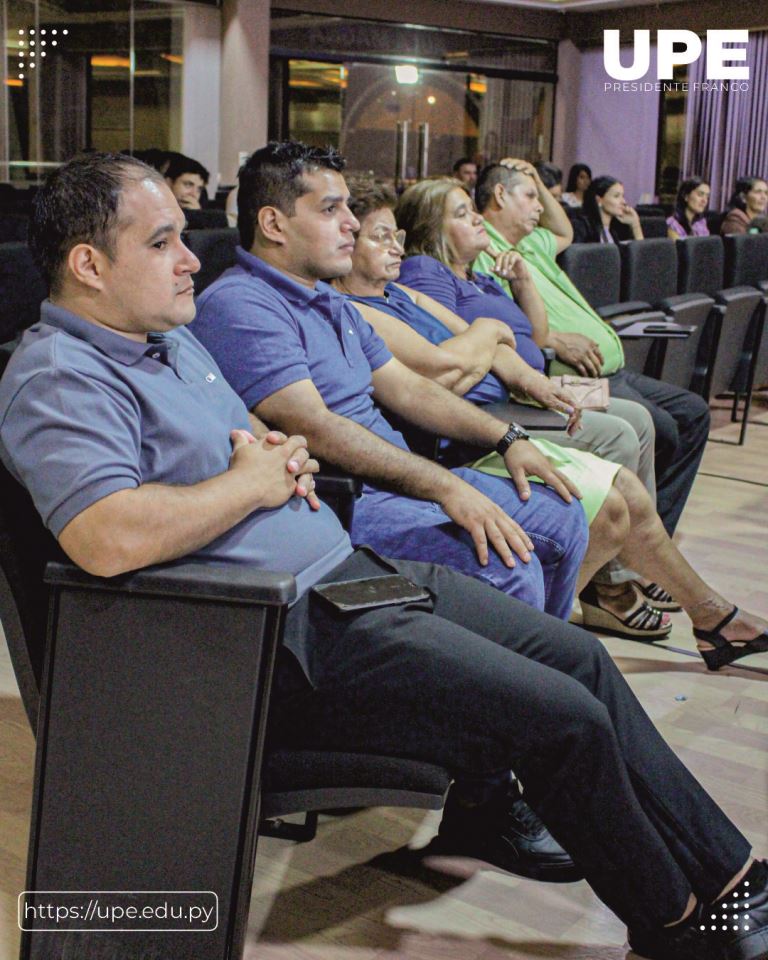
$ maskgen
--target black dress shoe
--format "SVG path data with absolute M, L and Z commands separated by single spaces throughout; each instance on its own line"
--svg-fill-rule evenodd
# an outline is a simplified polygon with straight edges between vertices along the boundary
M 483 861 L 520 876 L 550 882 L 573 882 L 583 879 L 583 874 L 563 848 L 557 843 L 541 820 L 525 802 L 516 781 L 487 802 L 473 807 L 464 806 L 455 798 L 453 789 L 449 792 L 438 834 L 422 853 L 426 855 L 464 856 Z
M 726 896 L 711 905 L 698 904 L 691 917 L 683 923 L 651 933 L 630 932 L 629 943 L 635 953 L 648 960 L 766 960 L 768 956 L 768 867 L 764 861 L 756 861 L 738 886 Z

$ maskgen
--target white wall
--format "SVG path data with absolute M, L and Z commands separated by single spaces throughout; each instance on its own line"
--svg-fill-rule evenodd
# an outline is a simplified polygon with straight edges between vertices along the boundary
M 218 9 L 190 4 L 184 7 L 181 127 L 181 152 L 203 164 L 212 173 L 208 188 L 211 198 L 215 193 L 219 178 L 221 36 L 221 13 Z
M 222 9 L 220 115 L 219 169 L 223 183 L 235 183 L 238 166 L 238 155 L 242 152 L 250 153 L 266 143 L 268 123 L 269 50 L 270 0 L 224 0 Z

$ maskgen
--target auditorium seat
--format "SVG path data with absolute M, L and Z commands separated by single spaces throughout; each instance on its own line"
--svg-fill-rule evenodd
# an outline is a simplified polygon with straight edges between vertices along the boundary
M 224 228 L 220 229 L 212 229 L 192 230 L 183 234 L 184 243 L 200 259 L 201 267 L 198 273 L 194 275 L 195 292 L 197 296 L 219 277 L 222 272 L 235 264 L 235 248 L 239 242 L 239 232 L 233 228 Z
M 619 245 L 622 262 L 622 295 L 623 299 L 645 301 L 662 310 L 667 318 L 678 325 L 695 328 L 687 339 L 656 340 L 646 372 L 675 385 L 689 389 L 695 381 L 699 360 L 699 346 L 713 306 L 713 299 L 703 291 L 678 293 L 678 268 L 676 246 L 677 242 L 666 238 L 652 238 L 641 241 L 630 241 Z
M 12 242 L 26 242 L 27 238 L 29 221 L 26 215 L 14 213 L 3 213 L 0 217 L 0 244 Z
M 39 320 L 40 304 L 47 295 L 47 285 L 34 262 L 29 248 L 26 243 L 20 242 L 0 244 L 0 289 L 2 293 L 0 300 L 0 344 L 4 344 L 15 339 L 22 331 Z
M 640 215 L 640 221 L 641 227 L 645 238 L 667 238 L 667 229 L 666 218 L 662 215 Z
M 748 285 L 758 287 L 763 293 L 762 323 L 756 321 L 753 335 L 758 349 L 753 352 L 755 356 L 755 369 L 751 377 L 752 385 L 759 387 L 768 383 L 768 337 L 765 326 L 766 312 L 768 308 L 768 233 L 731 235 L 723 238 L 725 257 L 725 282 L 727 286 Z M 748 370 L 742 372 L 746 388 L 749 375 Z M 746 350 L 743 362 L 748 362 L 749 350 Z
M 185 210 L 186 222 L 186 229 L 190 231 L 202 229 L 209 229 L 226 228 L 228 223 L 225 211 L 223 209 L 209 208 L 197 210 Z
M 621 278 L 621 244 L 573 244 L 560 255 L 558 261 L 570 278 L 596 311 L 616 328 L 623 342 L 627 367 L 653 376 L 658 373 L 664 349 L 661 339 L 642 335 L 642 331 L 649 325 L 660 325 L 668 323 L 668 315 L 664 308 L 652 307 L 647 297 L 622 297 Z M 649 241 L 633 241 L 640 245 L 659 243 L 656 239 Z M 643 291 L 655 295 L 660 291 Z
M 708 400 L 720 393 L 732 391 L 734 395 L 732 419 L 736 421 L 739 397 L 746 394 L 746 407 L 738 444 L 744 443 L 756 365 L 757 349 L 764 322 L 764 294 L 757 288 L 746 283 L 725 286 L 725 241 L 719 237 L 690 238 L 677 242 L 679 263 L 678 280 L 680 290 L 695 288 L 712 296 L 715 302 L 706 334 L 702 341 L 699 360 L 707 350 L 709 354 L 708 369 L 702 383 L 696 383 L 697 391 Z M 732 262 L 744 266 L 746 258 L 732 258 Z M 735 267 L 731 268 L 731 279 L 736 276 Z
M 231 960 L 242 955 L 258 833 L 305 840 L 314 836 L 316 813 L 304 825 L 258 822 L 257 817 L 369 804 L 440 809 L 451 778 L 444 768 L 407 758 L 295 749 L 268 750 L 260 784 L 272 666 L 284 630 L 286 606 L 296 597 L 293 577 L 244 565 L 174 563 L 107 579 L 90 576 L 67 562 L 43 525 L 26 492 L 0 464 L 0 616 L 27 716 L 38 741 L 28 871 L 31 888 L 116 890 L 127 876 L 136 890 L 213 890 L 218 898 L 219 924 L 203 937 L 172 929 L 158 933 L 119 930 L 78 935 L 75 955 L 100 956 L 184 957 L 188 960 Z M 58 935 L 32 929 L 21 933 L 23 956 L 70 956 Z

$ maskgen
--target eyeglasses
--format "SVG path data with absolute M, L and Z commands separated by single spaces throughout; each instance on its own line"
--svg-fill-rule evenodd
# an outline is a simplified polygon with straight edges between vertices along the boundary
M 369 235 L 366 239 L 378 246 L 383 247 L 397 246 L 404 249 L 406 235 L 406 231 L 401 229 L 394 231 L 388 229 L 382 228 Z

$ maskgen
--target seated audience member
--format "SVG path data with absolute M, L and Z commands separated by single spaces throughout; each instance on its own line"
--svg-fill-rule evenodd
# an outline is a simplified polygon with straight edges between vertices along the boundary
M 495 353 L 509 345 L 491 337 L 490 345 L 479 343 L 475 333 L 483 335 L 490 321 L 481 317 L 468 327 L 460 318 L 430 298 L 397 282 L 404 247 L 403 231 L 398 231 L 393 212 L 396 202 L 394 194 L 379 188 L 355 195 L 349 206 L 360 225 L 352 258 L 352 271 L 333 284 L 352 299 L 398 360 L 421 373 L 441 381 L 455 393 L 480 404 L 506 399 L 506 383 L 490 372 L 494 364 L 503 373 Z M 703 639 L 716 610 L 719 617 L 734 608 L 700 579 L 666 534 L 651 498 L 638 479 L 628 470 L 579 451 L 563 449 L 544 441 L 546 455 L 579 486 L 590 525 L 590 547 L 582 569 L 582 584 L 605 559 L 618 555 L 625 564 L 668 586 L 690 614 L 706 660 L 715 662 Z M 428 224 L 433 193 L 446 196 L 444 227 L 431 235 L 431 249 L 450 249 L 454 270 L 472 261 L 488 242 L 473 221 L 452 217 L 452 199 L 466 203 L 466 193 L 454 180 L 426 181 L 409 188 L 400 200 L 403 205 L 422 204 L 422 223 Z M 631 614 L 606 612 L 617 592 L 596 583 L 581 596 L 584 625 L 625 636 L 647 636 L 650 630 L 634 625 L 645 618 L 634 613 L 637 606 L 631 589 Z M 495 269 L 508 274 L 513 269 L 525 276 L 526 268 L 519 254 L 504 254 Z M 499 470 L 497 454 L 474 463 L 478 469 Z M 742 617 L 755 633 L 765 629 L 765 622 L 751 616 Z M 661 614 L 657 614 L 651 630 L 661 628 Z M 429 238 L 422 235 L 421 246 L 429 244 Z M 513 385 L 518 385 L 520 377 L 512 375 Z M 451 328 L 464 328 L 455 336 Z
M 571 166 L 569 173 L 565 191 L 562 196 L 562 201 L 567 207 L 578 208 L 582 206 L 584 197 L 584 193 L 590 184 L 592 178 L 591 169 L 585 164 L 578 163 Z
M 31 246 L 51 285 L 52 299 L 42 305 L 41 322 L 27 331 L 0 384 L 0 452 L 7 467 L 29 490 L 44 521 L 73 562 L 102 577 L 184 557 L 289 569 L 296 575 L 301 596 L 288 613 L 271 708 L 271 739 L 275 745 L 412 757 L 445 766 L 455 776 L 439 833 L 443 845 L 511 868 L 586 877 L 598 895 L 628 925 L 632 948 L 653 960 L 757 960 L 768 948 L 768 867 L 753 858 L 749 843 L 665 744 L 599 642 L 580 629 L 555 620 L 477 582 L 434 564 L 384 560 L 367 550 L 354 551 L 334 515 L 312 498 L 311 475 L 316 468 L 302 437 L 271 433 L 255 438 L 247 409 L 225 382 L 209 353 L 183 328 L 194 315 L 192 276 L 200 264 L 182 242 L 183 215 L 158 173 L 129 157 L 94 154 L 59 167 L 41 190 L 32 223 Z M 347 580 L 397 571 L 429 589 L 429 599 L 420 604 L 334 614 L 310 592 L 317 582 Z M 570 850 L 524 863 L 510 813 L 525 804 L 506 773 L 514 766 L 525 786 L 525 798 Z M 711 931 L 703 920 L 749 895 L 749 931 Z
M 493 583 L 498 588 L 560 617 L 568 618 L 588 537 L 583 510 L 573 495 L 576 491 L 521 434 L 518 427 L 497 420 L 397 362 L 351 303 L 320 279 L 349 272 L 357 222 L 347 208 L 348 191 L 341 171 L 345 164 L 339 153 L 288 141 L 255 151 L 239 175 L 239 225 L 242 247 L 237 248 L 237 263 L 201 294 L 193 331 L 213 353 L 227 380 L 255 414 L 279 429 L 302 429 L 317 456 L 369 481 L 355 507 L 352 540 L 410 561 L 439 558 L 448 565 Z M 461 468 L 451 471 L 414 455 L 374 403 L 374 399 L 413 424 L 478 447 L 503 451 L 512 481 Z M 524 475 L 535 474 L 552 486 L 530 489 Z
M 728 204 L 728 212 L 721 225 L 720 230 L 721 235 L 734 234 L 743 234 L 747 232 L 751 222 L 754 218 L 765 215 L 768 207 L 768 184 L 765 179 L 753 176 L 739 178 L 736 182 L 734 190 Z
M 643 239 L 643 234 L 639 216 L 635 210 L 626 203 L 623 185 L 613 176 L 601 176 L 592 180 L 584 195 L 581 213 L 573 218 L 573 228 L 574 242 L 584 242 L 617 243 L 624 240 Z
M 474 189 L 478 174 L 478 168 L 476 163 L 471 158 L 463 157 L 457 160 L 453 165 L 452 171 L 454 176 L 462 182 L 466 186 L 471 194 Z
M 562 183 L 562 170 L 553 163 L 541 161 L 537 161 L 534 165 L 542 182 L 556 200 L 562 201 L 563 190 Z
M 164 172 L 165 179 L 182 209 L 201 209 L 201 198 L 209 179 L 209 174 L 207 169 L 194 159 L 178 154 L 173 156 Z
M 656 436 L 656 476 L 657 508 L 668 534 L 672 536 L 691 489 L 707 440 L 710 414 L 705 400 L 689 391 L 626 369 L 621 341 L 615 331 L 597 315 L 554 259 L 571 241 L 571 227 L 566 214 L 550 197 L 531 166 L 518 160 L 486 167 L 478 181 L 478 205 L 497 253 L 515 249 L 523 256 L 545 305 L 547 324 L 546 344 L 554 349 L 557 355 L 550 372 L 608 377 L 611 396 L 633 400 L 643 405 L 653 418 Z M 475 264 L 477 270 L 492 273 L 493 259 L 482 253 Z M 510 297 L 515 292 L 503 277 L 494 278 Z
M 681 183 L 677 195 L 674 213 L 667 219 L 668 235 L 671 239 L 683 239 L 688 236 L 709 236 L 709 231 L 706 216 L 711 190 L 709 184 L 700 177 L 691 177 Z

